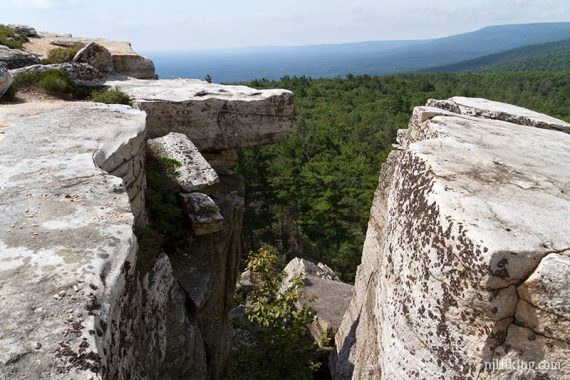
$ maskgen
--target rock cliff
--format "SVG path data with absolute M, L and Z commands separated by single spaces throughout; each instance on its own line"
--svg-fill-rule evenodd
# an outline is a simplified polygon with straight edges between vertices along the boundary
M 259 91 L 241 86 L 220 86 L 198 81 L 139 81 L 132 77 L 154 77 L 153 63 L 135 55 L 128 44 L 117 44 L 106 41 L 86 39 L 40 33 L 25 48 L 40 55 L 55 46 L 86 46 L 77 62 L 66 64 L 61 70 L 87 67 L 106 77 L 109 58 L 103 46 L 110 52 L 116 69 L 126 89 L 136 88 L 143 96 L 132 93 L 133 107 L 47 99 L 0 105 L 0 305 L 0 378 L 147 379 L 161 378 L 221 379 L 227 364 L 230 340 L 229 315 L 239 268 L 241 227 L 243 211 L 243 179 L 231 170 L 236 162 L 234 148 L 276 142 L 286 137 L 292 125 L 292 94 L 284 90 Z M 177 194 L 182 212 L 178 228 L 184 231 L 183 240 L 171 242 L 171 249 L 156 256 L 144 256 L 138 229 L 149 224 L 146 195 L 148 157 L 154 155 L 177 161 Z M 153 93 L 159 87 L 172 90 L 173 96 Z M 2 70 L 2 87 L 12 79 Z M 30 61 L 22 70 L 37 70 Z M 129 69 L 121 72 L 125 61 Z M 141 67 L 132 66 L 137 59 Z
M 570 271 L 570 147 L 569 124 L 529 110 L 487 100 L 456 97 L 445 101 L 429 100 L 426 106 L 415 109 L 407 130 L 399 131 L 399 144 L 383 166 L 371 213 L 361 264 L 358 269 L 354 296 L 336 335 L 336 351 L 332 359 L 331 370 L 335 379 L 491 379 L 570 378 L 569 279 Z

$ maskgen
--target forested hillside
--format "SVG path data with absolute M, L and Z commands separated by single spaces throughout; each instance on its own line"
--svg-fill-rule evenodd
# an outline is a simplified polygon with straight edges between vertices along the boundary
M 239 170 L 246 178 L 247 213 L 243 233 L 244 253 L 255 249 L 264 244 L 274 245 L 287 259 L 297 256 L 323 262 L 335 269 L 344 280 L 352 281 L 359 261 L 373 195 L 377 184 L 380 167 L 390 150 L 397 130 L 406 127 L 413 107 L 424 104 L 428 98 L 447 98 L 453 96 L 483 97 L 519 105 L 570 121 L 570 73 L 506 72 L 504 73 L 418 74 L 378 77 L 348 75 L 346 79 L 334 79 L 284 78 L 278 81 L 258 80 L 248 84 L 258 88 L 286 88 L 296 92 L 296 127 L 289 139 L 278 145 L 241 150 Z
M 523 47 L 462 62 L 456 64 L 438 67 L 426 70 L 424 71 L 441 72 L 457 72 L 480 71 L 526 71 L 530 70 L 543 71 L 555 71 L 570 70 L 570 38 L 562 41 L 533 45 Z

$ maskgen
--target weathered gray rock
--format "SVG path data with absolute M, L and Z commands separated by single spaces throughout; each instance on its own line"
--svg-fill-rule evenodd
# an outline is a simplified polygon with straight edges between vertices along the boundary
M 38 33 L 36 31 L 33 27 L 25 25 L 17 24 L 11 24 L 7 26 L 13 29 L 19 34 L 26 37 L 39 37 Z
M 56 70 L 60 71 L 69 77 L 74 83 L 79 85 L 94 86 L 102 85 L 106 79 L 105 75 L 90 65 L 83 63 L 77 63 L 73 62 L 71 63 L 67 63 L 43 65 L 34 65 L 12 70 L 9 71 L 13 76 L 17 76 L 18 74 L 30 72 L 44 72 L 52 70 Z
M 88 64 L 96 69 L 102 73 L 107 74 L 115 72 L 114 60 L 110 52 L 104 47 L 95 42 L 90 42 L 90 43 L 77 52 L 77 53 L 73 59 L 73 62 L 82 63 Z
M 317 314 L 315 320 L 311 325 L 309 330 L 314 339 L 319 343 L 324 336 L 333 342 L 335 334 L 347 309 L 353 295 L 353 286 L 342 282 L 338 278 L 329 267 L 321 263 L 315 264 L 309 261 L 298 258 L 293 258 L 285 268 L 284 286 L 288 286 L 289 282 L 293 277 L 302 276 L 304 279 L 304 286 L 301 291 L 304 295 L 301 302 L 306 303 L 317 310 Z
M 82 41 L 78 41 L 73 39 L 56 39 L 58 40 L 54 40 L 50 41 L 50 44 L 55 46 L 69 48 L 79 48 L 79 49 L 83 48 L 88 44 Z
M 11 75 L 4 67 L 0 65 L 0 99 L 3 96 L 13 82 L 13 79 Z
M 0 45 L 0 66 L 4 66 L 8 69 L 15 69 L 27 66 L 33 65 L 40 64 L 40 60 L 38 56 L 29 52 L 16 49 L 11 49 Z
M 217 183 L 219 179 L 216 173 L 187 136 L 179 133 L 170 133 L 167 135 L 159 138 L 147 140 L 147 145 L 150 152 L 157 157 L 162 157 L 175 160 L 182 165 L 175 169 L 177 176 L 173 179 L 180 187 L 181 191 L 190 192 L 196 191 Z
M 331 368 L 336 379 L 365 378 L 406 379 L 410 378 L 481 379 L 565 378 L 570 376 L 569 346 L 567 326 L 568 284 L 568 251 L 570 244 L 570 213 L 570 136 L 562 131 L 566 124 L 540 114 L 478 99 L 453 98 L 449 101 L 429 101 L 430 106 L 446 104 L 444 111 L 429 107 L 416 107 L 407 132 L 398 134 L 403 150 L 392 152 L 383 169 L 373 205 L 361 264 L 358 269 L 354 297 L 336 336 L 336 351 Z M 561 368 L 522 370 L 523 363 L 558 362 Z
M 182 133 L 189 137 L 200 151 L 217 151 L 274 143 L 285 139 L 292 127 L 293 101 L 292 93 L 285 90 L 257 90 L 242 86 L 224 86 L 191 79 L 149 81 L 139 80 L 109 81 L 107 85 L 117 87 L 133 99 L 133 106 L 147 113 L 148 134 L 151 138 L 163 136 L 171 132 Z
M 133 159 L 144 152 L 145 114 L 125 106 L 81 103 L 49 102 L 0 106 L 0 222 L 0 296 L 0 378 L 19 379 L 42 378 L 86 378 L 101 372 L 106 365 L 105 353 L 100 351 L 105 339 L 98 332 L 110 325 L 109 315 L 124 283 L 123 275 L 136 263 L 137 242 L 133 232 L 134 216 L 122 179 L 100 169 Z
M 186 213 L 190 219 L 193 235 L 198 236 L 207 235 L 222 230 L 224 227 L 224 219 L 220 212 L 220 209 L 210 197 L 204 194 L 195 192 L 196 193 L 182 193 L 179 195 Z

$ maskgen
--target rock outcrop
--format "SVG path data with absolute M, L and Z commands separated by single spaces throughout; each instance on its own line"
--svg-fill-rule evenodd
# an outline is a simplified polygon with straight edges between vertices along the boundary
M 91 43 L 95 43 L 108 51 L 112 57 L 112 65 L 114 68 L 114 72 L 128 77 L 144 79 L 155 79 L 155 70 L 153 62 L 149 59 L 138 54 L 133 50 L 130 43 L 126 42 L 119 42 L 96 38 L 89 38 L 73 37 L 68 34 L 60 34 L 40 32 L 38 37 L 29 38 L 29 42 L 24 44 L 24 49 L 42 57 L 46 57 L 51 49 L 58 47 L 75 47 L 84 48 Z M 99 63 L 110 69 L 111 65 L 105 59 L 99 60 Z M 100 51 L 102 49 L 97 49 L 99 58 L 103 57 Z M 101 70 L 103 67 L 97 67 Z M 107 70 L 103 69 L 104 73 Z
M 321 263 L 315 264 L 309 261 L 299 258 L 295 258 L 287 264 L 284 270 L 286 275 L 284 281 L 287 285 L 292 277 L 301 276 L 304 278 L 304 286 L 302 290 L 304 298 L 317 312 L 315 320 L 310 327 L 310 332 L 313 338 L 319 342 L 324 338 L 328 339 L 332 343 L 344 315 L 353 296 L 353 286 L 349 284 L 343 283 L 329 267 Z
M 0 272 L 0 378 L 18 379 L 71 377 L 82 378 L 87 374 L 100 373 L 105 364 L 104 335 L 115 300 L 123 292 L 125 274 L 133 271 L 137 253 L 137 242 L 133 232 L 134 216 L 122 178 L 111 175 L 107 171 L 144 154 L 145 114 L 125 106 L 111 106 L 89 103 L 27 103 L 0 106 L 0 226 L 0 259 L 3 263 Z
M 268 92 L 290 100 L 291 94 L 286 91 L 263 92 L 246 100 L 228 94 L 257 91 L 241 87 L 200 84 L 203 91 L 218 92 L 220 97 L 210 96 L 208 101 L 233 110 L 236 121 L 220 125 L 234 130 L 216 130 L 219 135 L 244 131 L 245 136 L 229 144 L 210 145 L 208 156 L 216 165 L 217 174 L 188 137 L 204 134 L 215 122 L 208 117 L 224 118 L 222 114 L 205 112 L 182 133 L 166 134 L 148 143 L 151 152 L 180 162 L 178 187 L 180 203 L 187 215 L 181 215 L 179 229 L 188 231 L 181 241 L 171 242 L 173 255 L 148 256 L 133 232 L 134 227 L 144 228 L 149 219 L 145 209 L 147 134 L 150 118 L 144 112 L 130 107 L 65 101 L 31 102 L 0 106 L 0 223 L 8 228 L 0 231 L 0 316 L 6 322 L 0 326 L 0 377 L 13 379 L 36 378 L 102 378 L 106 379 L 159 378 L 220 379 L 224 373 L 229 353 L 230 339 L 229 316 L 239 267 L 241 226 L 243 213 L 243 179 L 231 170 L 235 155 L 231 148 L 261 144 L 285 138 L 293 124 L 291 102 L 268 100 Z M 181 97 L 177 107 L 183 116 L 205 105 L 200 97 Z M 273 119 L 255 114 L 260 108 L 269 115 L 280 115 L 276 137 Z M 170 114 L 169 104 L 164 102 L 164 112 L 157 103 L 152 112 Z M 246 120 L 255 121 L 255 133 L 246 133 L 252 126 Z M 173 124 L 171 129 L 180 131 L 180 124 Z M 258 101 L 258 108 L 249 106 Z M 71 63 L 73 67 L 87 64 Z
M 336 351 L 330 368 L 335 379 L 408 379 L 412 378 L 485 379 L 570 378 L 569 299 L 570 215 L 570 138 L 567 133 L 569 124 L 532 111 L 481 99 L 453 98 L 446 101 L 428 100 L 428 106 L 415 109 L 408 129 L 399 133 L 399 146 L 390 155 L 382 170 L 372 209 L 362 258 L 355 285 L 356 292 L 336 336 Z
M 16 49 L 11 49 L 7 47 L 0 45 L 0 66 L 3 66 L 8 69 L 15 69 L 36 64 L 40 64 L 40 60 L 38 56 L 29 52 L 24 51 Z

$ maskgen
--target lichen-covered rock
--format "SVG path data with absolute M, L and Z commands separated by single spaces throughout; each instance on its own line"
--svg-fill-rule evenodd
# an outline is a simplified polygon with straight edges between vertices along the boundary
M 17 76 L 18 74 L 32 72 L 46 72 L 52 70 L 60 71 L 66 75 L 76 84 L 90 86 L 98 86 L 103 84 L 106 79 L 105 75 L 90 65 L 83 63 L 72 62 L 72 63 L 51 64 L 45 65 L 34 65 L 12 70 L 9 71 L 13 76 Z
M 38 56 L 29 52 L 16 49 L 11 49 L 0 45 L 0 66 L 3 66 L 8 69 L 15 69 L 33 65 L 40 64 L 40 60 Z
M 82 63 L 88 64 L 96 69 L 102 73 L 106 74 L 113 73 L 115 69 L 113 58 L 110 52 L 104 47 L 100 45 L 95 42 L 90 42 L 90 43 L 77 52 L 77 53 L 73 59 L 73 62 Z
M 429 101 L 429 106 L 415 109 L 407 131 L 398 135 L 402 150 L 393 151 L 383 169 L 373 205 L 361 264 L 358 269 L 354 297 L 336 336 L 336 350 L 331 367 L 335 379 L 400 379 L 418 378 L 464 379 L 570 378 L 570 348 L 567 328 L 568 282 L 568 251 L 570 244 L 570 187 L 570 137 L 566 132 L 566 123 L 530 111 L 479 99 L 453 98 L 448 101 Z
M 147 112 L 148 133 L 151 138 L 163 136 L 171 132 L 177 132 L 187 135 L 200 151 L 218 151 L 274 143 L 285 139 L 292 127 L 293 101 L 292 93 L 285 90 L 257 90 L 243 86 L 224 86 L 191 79 L 176 79 L 155 81 L 135 80 L 111 81 L 106 84 L 118 88 L 132 98 L 134 107 Z
M 175 168 L 176 175 L 173 179 L 179 186 L 181 191 L 190 192 L 196 191 L 217 183 L 219 179 L 217 174 L 186 135 L 172 132 L 165 136 L 147 141 L 147 146 L 150 152 L 155 156 L 174 160 L 181 165 Z
M 102 332 L 109 323 L 108 317 L 114 299 L 120 292 L 123 271 L 136 262 L 137 242 L 133 232 L 134 218 L 123 180 L 101 169 L 129 160 L 144 152 L 145 114 L 126 106 L 86 103 L 50 102 L 1 105 L 0 111 L 0 226 L 0 321 L 0 378 L 13 379 L 48 378 L 88 378 L 100 373 L 105 366 L 104 354 L 101 350 Z
M 13 79 L 10 73 L 4 67 L 0 65 L 0 99 L 3 96 L 13 82 Z

